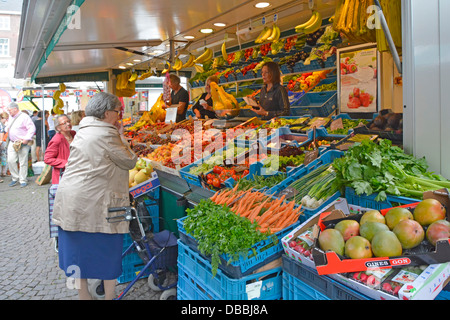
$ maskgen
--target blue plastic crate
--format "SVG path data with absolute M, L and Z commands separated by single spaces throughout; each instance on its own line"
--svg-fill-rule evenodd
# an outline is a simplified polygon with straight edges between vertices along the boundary
M 334 159 L 338 157 L 342 157 L 344 153 L 342 151 L 334 150 L 327 150 L 316 159 L 307 165 L 302 167 L 297 167 L 290 171 L 288 177 L 283 181 L 277 185 L 269 189 L 264 191 L 266 194 L 270 194 L 279 197 L 281 191 L 285 189 L 291 184 L 303 176 L 322 165 L 331 164 Z M 341 193 L 338 191 L 325 201 L 318 207 L 314 209 L 303 206 L 302 210 L 304 214 L 304 220 L 308 219 L 313 216 L 341 196 Z
M 230 277 L 237 278 L 247 275 L 264 265 L 280 257 L 284 249 L 281 242 L 281 239 L 304 221 L 301 215 L 301 220 L 282 230 L 265 240 L 258 242 L 248 249 L 248 256 L 246 257 L 240 256 L 238 260 L 228 263 L 230 257 L 224 254 L 220 255 L 220 261 L 219 268 Z M 184 221 L 187 217 L 187 216 L 177 220 L 178 231 L 180 236 L 180 240 L 192 250 L 193 250 L 200 254 L 198 250 L 198 244 L 195 238 L 185 232 L 184 225 Z M 208 257 L 201 255 L 205 260 L 210 261 L 210 257 Z
M 305 283 L 297 278 L 291 275 L 287 272 L 283 272 L 282 295 L 283 300 L 331 300 L 328 297 L 320 293 L 319 291 L 315 290 Z
M 317 271 L 308 267 L 286 255 L 283 255 L 282 260 L 282 264 L 283 274 L 291 275 L 293 277 L 286 277 L 286 281 L 292 282 L 294 287 L 299 290 L 305 290 L 308 296 L 322 297 L 329 300 L 373 300 L 368 297 L 326 276 L 322 276 L 318 275 Z M 287 291 L 287 294 L 282 297 L 287 300 L 291 298 L 297 298 L 296 295 L 300 292 L 291 292 L 292 290 Z M 283 282 L 283 294 L 285 293 L 284 287 L 285 286 Z
M 219 269 L 214 277 L 211 271 L 211 264 L 197 253 L 178 239 L 178 285 L 184 293 L 193 292 L 198 293 L 197 298 L 201 297 L 210 300 L 276 300 L 281 299 L 282 289 L 282 271 L 280 267 L 235 279 L 230 278 Z
M 369 195 L 361 194 L 363 195 L 357 195 L 354 189 L 346 186 L 345 191 L 345 198 L 349 204 L 357 205 L 361 207 L 379 210 L 391 208 L 396 206 L 399 204 L 410 204 L 421 201 L 420 200 L 406 197 L 398 196 L 388 195 L 386 200 L 381 202 L 374 200 L 378 194 L 376 193 Z
M 436 300 L 450 300 L 450 291 L 442 290 L 435 299 Z
M 336 110 L 337 102 L 337 94 L 334 90 L 329 92 L 312 93 L 308 92 L 290 107 L 291 115 L 296 116 L 300 116 L 305 114 L 309 114 L 313 116 L 326 117 L 332 114 Z
M 332 55 L 328 57 L 325 62 L 324 65 L 325 68 L 331 68 L 336 67 L 336 59 L 337 59 L 336 55 Z
M 292 69 L 286 64 L 284 64 L 280 66 L 280 70 L 282 74 L 287 74 L 292 73 Z

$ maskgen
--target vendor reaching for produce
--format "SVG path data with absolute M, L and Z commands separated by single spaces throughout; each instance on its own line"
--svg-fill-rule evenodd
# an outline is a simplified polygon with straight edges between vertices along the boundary
M 177 107 L 177 113 L 176 122 L 180 122 L 186 119 L 187 107 L 189 103 L 189 94 L 186 89 L 183 88 L 180 84 L 180 78 L 174 74 L 170 74 L 170 86 L 172 90 L 170 100 L 168 105 L 172 107 Z
M 263 66 L 261 72 L 264 85 L 261 90 L 258 106 L 251 108 L 255 113 L 263 117 L 263 119 L 271 119 L 278 116 L 290 116 L 290 105 L 286 89 L 281 84 L 281 73 L 278 64 L 272 61 L 268 61 Z
M 192 109 L 198 119 L 204 119 L 206 115 L 211 119 L 216 118 L 216 115 L 212 108 L 213 102 L 211 95 L 211 91 L 210 84 L 212 82 L 219 83 L 218 77 L 213 75 L 207 78 L 205 88 L 206 92 L 201 95 L 199 99 L 194 105 Z

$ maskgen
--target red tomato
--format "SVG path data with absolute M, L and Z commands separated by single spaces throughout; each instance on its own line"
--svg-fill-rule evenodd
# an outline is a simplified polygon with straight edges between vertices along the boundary
M 219 188 L 221 183 L 220 184 L 220 180 L 218 178 L 214 178 L 212 182 L 212 184 L 215 188 Z
M 232 177 L 236 182 L 239 178 L 238 175 L 233 175 Z
M 223 168 L 219 166 L 214 166 L 213 171 L 214 173 L 219 174 L 223 171 Z
M 212 185 L 213 183 L 213 179 L 208 179 L 207 182 L 207 184 Z

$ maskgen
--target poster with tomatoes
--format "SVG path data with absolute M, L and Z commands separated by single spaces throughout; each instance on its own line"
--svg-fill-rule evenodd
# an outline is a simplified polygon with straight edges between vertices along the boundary
M 377 105 L 378 79 L 377 75 L 378 57 L 378 52 L 376 47 L 366 47 L 360 48 L 352 47 L 338 52 L 339 62 L 338 83 L 339 107 L 341 113 L 373 113 L 378 111 Z

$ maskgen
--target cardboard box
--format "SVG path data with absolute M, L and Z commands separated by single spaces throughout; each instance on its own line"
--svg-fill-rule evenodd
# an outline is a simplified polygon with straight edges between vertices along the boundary
M 345 198 L 338 198 L 320 211 L 315 215 L 311 217 L 303 223 L 297 227 L 284 237 L 281 239 L 284 251 L 287 255 L 309 267 L 315 269 L 315 265 L 313 261 L 311 256 L 306 257 L 306 256 L 300 253 L 289 246 L 290 241 L 297 238 L 300 235 L 306 232 L 310 228 L 317 224 L 319 220 L 321 213 L 325 211 L 336 210 L 340 210 L 350 215 L 349 208 L 347 202 Z M 331 216 L 327 218 L 334 218 Z
M 153 171 L 150 178 L 147 180 L 129 189 L 130 194 L 135 198 L 136 198 L 143 195 L 160 186 L 160 182 L 157 173 Z
M 346 277 L 342 274 L 330 274 L 329 277 L 375 300 L 434 300 L 449 280 L 450 270 L 450 263 L 445 263 L 443 264 L 433 264 L 428 266 L 412 283 L 403 285 L 399 291 L 397 296 L 388 293 L 380 289 L 381 285 L 375 287 L 364 284 L 351 278 Z
M 320 275 L 339 273 L 363 271 L 376 268 L 384 269 L 395 268 L 399 268 L 407 266 L 415 266 L 445 263 L 450 262 L 450 239 L 438 241 L 434 250 L 424 253 L 412 249 L 409 254 L 393 257 L 376 257 L 365 259 L 349 259 L 339 255 L 331 251 L 325 252 L 321 250 L 318 244 L 318 238 L 320 231 L 328 227 L 333 227 L 335 224 L 344 219 L 353 219 L 359 221 L 361 217 L 360 214 L 347 216 L 340 210 L 334 210 L 330 212 L 322 212 L 321 217 L 315 227 L 314 234 L 315 244 L 312 253 L 316 269 Z M 449 194 L 447 189 L 442 189 L 437 191 L 424 193 L 424 199 L 431 198 L 437 199 L 449 209 L 450 201 Z M 400 206 L 413 210 L 418 203 Z M 390 208 L 379 211 L 384 215 L 390 210 Z M 450 210 L 447 210 L 447 220 L 450 220 Z

